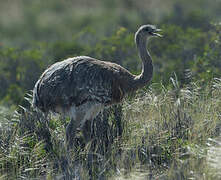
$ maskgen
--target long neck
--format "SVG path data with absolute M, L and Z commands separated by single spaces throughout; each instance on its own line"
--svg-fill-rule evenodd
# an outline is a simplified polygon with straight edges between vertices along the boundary
M 137 89 L 143 87 L 152 79 L 153 73 L 153 69 L 152 60 L 150 55 L 146 48 L 146 44 L 147 42 L 146 37 L 138 36 L 137 36 L 135 40 L 136 42 L 137 47 L 139 52 L 139 55 L 142 61 L 142 71 L 140 75 L 136 76 L 135 77 L 133 81 L 134 81 L 133 86 Z

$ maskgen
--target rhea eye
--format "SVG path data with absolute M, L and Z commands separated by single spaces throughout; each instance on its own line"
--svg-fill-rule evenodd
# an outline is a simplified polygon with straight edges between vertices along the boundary
M 149 28 L 146 28 L 145 31 L 148 32 L 149 32 Z

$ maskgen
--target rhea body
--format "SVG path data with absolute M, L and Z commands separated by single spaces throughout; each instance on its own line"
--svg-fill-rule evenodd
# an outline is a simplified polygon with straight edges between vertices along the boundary
M 142 63 L 142 70 L 141 74 L 137 76 L 132 74 L 128 70 L 117 64 L 105 61 L 98 60 L 87 56 L 81 56 L 70 58 L 52 65 L 43 73 L 35 85 L 33 92 L 33 105 L 46 113 L 50 111 L 62 114 L 62 115 L 70 117 L 70 121 L 66 128 L 66 143 L 70 148 L 72 145 L 74 136 L 77 128 L 83 127 L 86 120 L 93 120 L 104 108 L 116 103 L 121 102 L 124 96 L 127 94 L 145 86 L 151 79 L 153 74 L 153 67 L 151 57 L 146 48 L 146 43 L 148 38 L 154 36 L 162 36 L 156 32 L 160 31 L 152 25 L 142 25 L 135 34 L 135 41 Z

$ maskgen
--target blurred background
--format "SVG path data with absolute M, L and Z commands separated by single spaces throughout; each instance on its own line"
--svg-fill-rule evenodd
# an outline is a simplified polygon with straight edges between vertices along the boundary
M 99 59 L 112 61 L 120 64 L 135 74 L 139 73 L 141 68 L 141 62 L 138 57 L 136 47 L 134 43 L 134 34 L 140 25 L 145 24 L 154 24 L 163 30 L 164 38 L 151 40 L 148 45 L 151 54 L 153 59 L 155 68 L 153 82 L 161 82 L 167 87 L 170 78 L 175 72 L 182 85 L 186 84 L 189 78 L 193 78 L 203 83 L 208 82 L 212 78 L 220 76 L 221 62 L 221 54 L 220 50 L 221 46 L 220 38 L 221 22 L 221 0 L 162 0 L 77 0 L 12 0 L 8 1 L 0 0 L 0 103 L 9 106 L 16 105 L 22 103 L 24 94 L 31 90 L 42 72 L 51 64 L 69 57 L 84 55 L 92 56 Z
M 0 179 L 72 179 L 68 176 L 73 175 L 78 179 L 207 179 L 221 179 L 220 169 L 221 147 L 221 58 L 221 0 L 0 0 Z M 45 69 L 52 64 L 70 57 L 84 55 L 117 63 L 128 69 L 132 73 L 137 74 L 141 73 L 141 64 L 134 40 L 134 34 L 142 24 L 153 24 L 162 30 L 163 38 L 152 38 L 148 43 L 147 48 L 152 56 L 154 67 L 154 75 L 151 83 L 139 91 L 133 96 L 127 97 L 122 104 L 105 110 L 102 116 L 98 116 L 91 124 L 87 121 L 87 130 L 91 136 L 90 142 L 84 142 L 83 135 L 80 131 L 74 141 L 75 147 L 68 153 L 65 147 L 65 127 L 70 119 L 51 115 L 45 116 L 39 111 L 30 107 L 34 85 Z

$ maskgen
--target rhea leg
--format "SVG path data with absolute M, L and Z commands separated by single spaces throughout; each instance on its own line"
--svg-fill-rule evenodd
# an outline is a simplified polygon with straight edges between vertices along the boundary
M 66 140 L 67 150 L 68 150 L 73 147 L 74 139 L 76 135 L 77 128 L 80 128 L 82 123 L 83 125 L 87 117 L 86 116 L 88 108 L 88 103 L 86 103 L 78 107 L 73 106 L 71 107 L 70 107 L 69 111 L 66 112 L 67 115 L 71 118 L 69 123 L 66 128 Z
M 91 137 L 93 131 L 92 129 L 93 123 L 93 121 L 89 120 L 87 120 L 84 124 L 81 129 L 82 131 L 85 142 L 90 142 L 88 141 L 92 138 Z
M 76 135 L 77 129 L 78 128 L 79 128 L 81 123 L 84 118 L 85 114 L 84 112 L 80 111 L 79 110 L 76 106 L 71 106 L 67 112 L 66 113 L 70 118 L 70 122 L 68 124 L 66 128 L 66 142 L 67 150 L 68 150 L 73 147 L 74 139 Z
M 72 147 L 73 143 L 77 128 L 83 128 L 83 133 L 85 139 L 88 140 L 90 137 L 90 131 L 88 130 L 85 131 L 83 127 L 84 127 L 85 122 L 89 119 L 90 123 L 88 124 L 92 124 L 91 121 L 96 117 L 103 108 L 103 105 L 99 103 L 95 102 L 89 101 L 80 106 L 76 107 L 74 106 L 69 109 L 68 113 L 71 118 L 71 119 L 66 129 L 66 141 L 68 149 L 69 149 Z
M 104 106 L 102 104 L 98 103 L 91 103 L 93 104 L 89 104 L 91 105 L 86 114 L 85 120 L 82 125 L 81 123 L 81 128 L 85 141 L 87 142 L 91 139 L 91 135 L 93 130 L 92 128 L 93 124 L 93 120 L 96 118 L 99 113 L 103 111 Z
M 82 123 L 84 123 L 84 120 L 86 112 L 78 111 L 76 112 L 76 116 L 74 116 L 71 118 L 69 123 L 66 128 L 66 140 L 67 148 L 68 150 L 73 147 L 74 138 L 76 137 L 77 128 L 80 128 Z
M 68 150 L 73 146 L 73 142 L 76 134 L 77 127 L 75 123 L 75 119 L 73 118 L 71 118 L 69 123 L 66 128 L 66 142 L 67 150 Z

